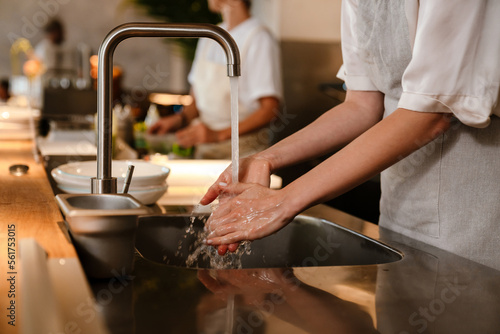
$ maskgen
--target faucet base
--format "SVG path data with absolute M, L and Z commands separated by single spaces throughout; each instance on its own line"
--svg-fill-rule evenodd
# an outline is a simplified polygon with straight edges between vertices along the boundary
M 117 178 L 113 177 L 108 179 L 103 179 L 91 178 L 91 193 L 94 194 L 116 194 L 117 192 Z

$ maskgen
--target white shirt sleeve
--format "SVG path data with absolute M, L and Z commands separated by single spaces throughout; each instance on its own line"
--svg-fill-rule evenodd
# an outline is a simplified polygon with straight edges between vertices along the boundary
M 357 0 L 345 0 L 342 2 L 341 21 L 341 35 L 342 45 L 343 65 L 337 75 L 340 78 L 345 81 L 348 90 L 373 91 L 377 91 L 378 90 L 370 78 L 369 74 L 363 60 L 360 56 L 362 53 L 358 44 L 357 31 Z
M 404 73 L 402 82 L 403 93 L 397 107 L 424 112 L 437 112 L 452 113 L 464 124 L 479 128 L 489 126 L 491 113 L 500 115 L 495 107 L 498 99 L 500 76 L 500 1 L 474 0 L 419 0 L 419 6 L 407 6 L 415 12 L 408 11 L 410 30 L 415 32 L 415 36 L 410 36 L 414 41 L 412 58 Z M 407 0 L 407 4 L 415 2 L 418 0 Z M 412 27 L 412 21 L 416 26 Z
M 281 78 L 281 68 L 279 50 L 278 44 L 274 38 L 265 28 L 262 28 L 253 35 L 247 50 L 246 54 L 242 56 L 242 61 L 247 63 L 243 64 L 242 75 L 243 83 L 246 93 L 244 98 L 249 102 L 258 100 L 263 97 L 275 97 L 281 100 L 283 96 Z

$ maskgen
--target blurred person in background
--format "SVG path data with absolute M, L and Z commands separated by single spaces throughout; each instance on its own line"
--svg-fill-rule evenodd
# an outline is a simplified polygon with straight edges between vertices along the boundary
M 52 19 L 44 28 L 45 37 L 36 45 L 35 50 L 35 54 L 43 63 L 47 69 L 56 68 L 60 67 L 63 60 L 62 46 L 64 41 L 64 29 L 62 23 L 56 19 Z
M 208 0 L 210 10 L 221 14 L 223 21 L 220 26 L 229 32 L 239 47 L 241 58 L 241 77 L 239 77 L 239 116 L 240 156 L 246 156 L 261 151 L 268 147 L 269 141 L 266 127 L 278 114 L 282 98 L 281 69 L 278 44 L 268 30 L 257 20 L 250 16 L 251 0 Z M 231 153 L 231 120 L 230 87 L 227 71 L 227 63 L 224 51 L 216 42 L 208 39 L 200 39 L 188 80 L 191 85 L 192 104 L 185 107 L 182 112 L 162 118 L 149 129 L 149 133 L 163 134 L 175 131 L 178 144 L 183 147 L 195 147 L 195 158 L 206 159 L 231 159 Z
M 8 79 L 4 79 L 0 80 L 0 101 L 5 102 L 10 98 L 10 90 L 9 83 Z
M 45 37 L 35 46 L 34 52 L 36 57 L 41 61 L 45 71 L 45 75 L 46 79 L 57 78 L 58 80 L 51 81 L 51 86 L 57 86 L 61 85 L 64 89 L 69 84 L 69 80 L 60 80 L 63 78 L 71 79 L 75 74 L 75 60 L 76 56 L 75 51 L 69 48 L 65 45 L 65 33 L 63 24 L 60 20 L 53 18 L 44 28 Z

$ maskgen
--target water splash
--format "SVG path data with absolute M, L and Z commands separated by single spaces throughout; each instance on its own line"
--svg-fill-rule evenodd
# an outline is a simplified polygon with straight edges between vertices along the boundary
M 206 237 L 206 233 L 201 233 L 201 239 L 199 236 L 194 244 L 194 251 L 190 253 L 190 254 L 186 260 L 186 267 L 197 267 L 199 263 L 208 263 L 210 269 L 242 269 L 242 256 L 251 254 L 251 244 L 248 240 L 241 243 L 235 252 L 229 252 L 221 256 L 215 247 L 205 244 L 202 240 Z
M 238 248 L 235 252 L 228 252 L 224 255 L 219 255 L 216 247 L 203 243 L 208 234 L 199 225 L 204 225 L 209 217 L 206 213 L 202 214 L 192 213 L 182 236 L 177 242 L 177 247 L 173 257 L 178 259 L 185 258 L 184 265 L 188 268 L 232 269 L 242 269 L 242 256 L 251 254 L 251 242 L 247 241 L 241 242 Z M 180 262 L 172 262 L 173 259 L 164 256 L 163 261 L 167 264 Z

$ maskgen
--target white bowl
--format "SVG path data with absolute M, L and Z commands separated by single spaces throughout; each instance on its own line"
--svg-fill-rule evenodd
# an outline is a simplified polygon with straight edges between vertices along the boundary
M 142 203 L 146 205 L 154 204 L 167 190 L 167 186 L 164 181 L 160 186 L 155 186 L 130 188 L 128 193 Z M 63 184 L 58 184 L 58 188 L 66 193 L 71 194 L 86 194 L 90 193 L 90 183 L 87 187 L 83 186 Z M 121 189 L 118 190 L 121 192 Z
M 12 122 L 8 123 L 0 122 L 0 131 L 15 131 L 30 130 L 30 126 L 29 123 L 18 123 Z
M 165 166 L 161 166 L 148 162 L 140 160 L 114 160 L 112 163 L 112 176 L 117 178 L 118 189 L 122 188 L 127 170 L 129 165 L 134 165 L 135 167 L 130 187 L 157 186 L 162 184 L 166 179 L 170 172 L 169 168 Z M 96 177 L 97 171 L 97 165 L 96 161 L 84 161 L 65 164 L 53 169 L 50 174 L 58 184 L 75 185 L 85 186 L 90 185 L 90 177 Z
M 27 130 L 0 130 L 0 140 L 28 140 L 33 138 L 33 136 L 30 130 L 26 129 Z
M 57 183 L 58 188 L 59 187 L 68 188 L 75 190 L 80 190 L 86 193 L 90 191 L 91 187 L 90 183 L 88 184 L 73 184 L 65 182 Z M 129 191 L 141 192 L 155 190 L 162 187 L 167 187 L 166 181 L 163 182 L 157 185 L 147 186 L 131 186 L 129 187 Z M 121 193 L 123 186 L 122 188 L 118 188 L 118 193 Z
M 30 119 L 33 117 L 33 119 L 38 119 L 40 115 L 40 110 L 36 109 L 31 109 L 23 107 L 5 106 L 0 106 L 0 122 L 3 123 L 29 124 Z

